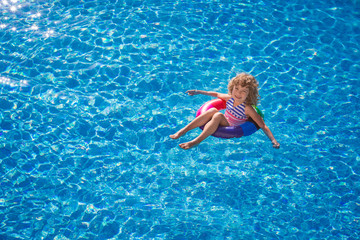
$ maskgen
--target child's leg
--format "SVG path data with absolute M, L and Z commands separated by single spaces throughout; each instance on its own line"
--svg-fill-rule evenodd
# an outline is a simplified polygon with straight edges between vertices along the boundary
M 170 138 L 175 139 L 179 138 L 187 132 L 193 129 L 204 125 L 208 122 L 210 121 L 214 114 L 215 114 L 219 111 L 217 109 L 213 108 L 212 108 L 197 117 L 191 122 L 188 125 L 181 129 L 176 133 L 172 135 L 170 135 Z
M 200 143 L 201 142 L 216 131 L 219 126 L 229 126 L 229 124 L 227 120 L 223 114 L 219 112 L 217 113 L 215 113 L 212 118 L 205 126 L 201 134 L 190 142 L 180 144 L 179 146 L 184 149 L 188 149 Z

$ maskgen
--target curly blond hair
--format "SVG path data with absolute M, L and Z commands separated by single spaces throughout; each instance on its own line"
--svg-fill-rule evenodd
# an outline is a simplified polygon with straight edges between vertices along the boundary
M 247 87 L 249 89 L 249 93 L 245 101 L 246 104 L 253 105 L 257 105 L 259 98 L 258 87 L 259 85 L 257 81 L 254 76 L 251 75 L 246 73 L 241 73 L 231 79 L 228 85 L 228 89 L 230 96 L 232 92 L 232 91 L 235 86 Z

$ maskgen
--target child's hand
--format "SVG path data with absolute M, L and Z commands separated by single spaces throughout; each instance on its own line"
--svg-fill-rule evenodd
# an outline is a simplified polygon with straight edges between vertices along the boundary
M 275 140 L 272 141 L 273 147 L 274 148 L 279 149 L 280 148 L 280 144 Z
M 199 90 L 190 90 L 186 91 L 187 94 L 191 96 L 199 94 L 201 94 L 197 91 Z

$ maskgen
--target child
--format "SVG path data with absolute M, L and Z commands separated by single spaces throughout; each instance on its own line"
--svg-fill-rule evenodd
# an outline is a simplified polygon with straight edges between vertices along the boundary
M 259 95 L 258 92 L 258 83 L 253 76 L 245 73 L 241 73 L 235 77 L 229 82 L 228 87 L 229 94 L 225 94 L 198 90 L 188 90 L 186 93 L 191 96 L 199 94 L 208 95 L 214 97 L 220 98 L 227 101 L 226 106 L 225 114 L 221 113 L 217 109 L 213 108 L 200 115 L 186 126 L 174 134 L 169 137 L 173 139 L 177 139 L 189 131 L 193 129 L 204 125 L 204 129 L 200 135 L 194 139 L 188 142 L 179 144 L 180 147 L 184 149 L 188 149 L 200 143 L 215 132 L 219 126 L 236 126 L 240 125 L 246 121 L 248 117 L 251 117 L 259 126 L 272 142 L 274 148 L 279 148 L 280 144 L 276 140 L 270 130 L 266 125 L 261 117 L 254 109 L 251 105 L 257 105 Z

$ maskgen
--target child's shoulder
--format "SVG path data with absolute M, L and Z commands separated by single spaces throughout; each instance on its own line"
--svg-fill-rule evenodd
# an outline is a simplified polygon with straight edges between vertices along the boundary
M 251 112 L 255 112 L 255 110 L 253 106 L 254 105 L 252 105 L 245 103 L 244 102 L 245 106 L 245 110 L 247 113 Z
M 227 94 L 222 93 L 218 95 L 218 97 L 226 101 L 227 101 L 232 98 L 231 97 L 229 94 Z

